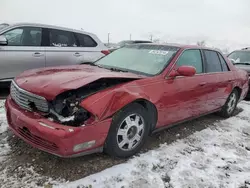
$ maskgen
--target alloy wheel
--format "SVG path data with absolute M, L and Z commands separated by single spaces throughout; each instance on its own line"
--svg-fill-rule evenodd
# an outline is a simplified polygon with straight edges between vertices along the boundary
M 120 125 L 117 132 L 117 139 L 118 147 L 122 150 L 126 151 L 130 151 L 134 149 L 141 141 L 143 137 L 145 126 L 145 125 L 143 117 L 137 114 L 131 114 L 124 119 Z

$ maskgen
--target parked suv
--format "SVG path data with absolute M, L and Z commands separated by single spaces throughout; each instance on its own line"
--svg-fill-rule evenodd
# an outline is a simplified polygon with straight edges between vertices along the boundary
M 229 60 L 238 68 L 242 69 L 248 72 L 249 77 L 250 75 L 250 47 L 245 47 L 247 48 L 244 48 L 240 50 L 236 50 L 232 52 L 228 55 Z M 248 98 L 250 98 L 250 91 L 248 91 L 247 99 Z
M 0 83 L 9 81 L 17 75 L 26 70 L 29 69 L 62 65 L 68 65 L 85 63 L 89 63 L 93 62 L 109 53 L 108 48 L 100 41 L 96 35 L 88 32 L 54 26 L 30 23 L 20 23 L 12 25 L 4 24 L 0 24 Z

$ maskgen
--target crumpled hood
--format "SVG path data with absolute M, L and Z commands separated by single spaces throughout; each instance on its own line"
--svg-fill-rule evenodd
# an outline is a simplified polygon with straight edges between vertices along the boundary
M 110 70 L 88 65 L 77 65 L 73 66 L 65 66 L 45 68 L 39 69 L 35 69 L 27 71 L 16 77 L 15 80 L 16 84 L 23 89 L 30 92 L 44 97 L 48 100 L 52 100 L 59 94 L 66 91 L 79 88 L 85 85 L 102 78 L 133 78 L 137 79 L 145 77 L 144 76 L 131 73 L 119 72 L 110 71 Z

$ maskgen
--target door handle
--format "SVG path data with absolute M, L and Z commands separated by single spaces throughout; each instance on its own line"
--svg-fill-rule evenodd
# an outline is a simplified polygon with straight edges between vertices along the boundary
M 45 54 L 43 54 L 39 52 L 36 52 L 32 54 L 34 55 L 32 56 L 36 57 L 40 57 L 44 55 Z
M 206 82 L 202 82 L 198 85 L 202 86 L 206 85 Z
M 79 57 L 82 55 L 78 52 L 76 52 L 75 51 L 74 56 Z

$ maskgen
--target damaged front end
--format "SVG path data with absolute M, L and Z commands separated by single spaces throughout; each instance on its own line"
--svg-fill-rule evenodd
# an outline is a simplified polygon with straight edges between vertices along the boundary
M 100 79 L 86 85 L 82 87 L 77 89 L 64 92 L 58 95 L 54 100 L 50 102 L 50 109 L 48 114 L 46 114 L 46 117 L 51 120 L 59 123 L 65 125 L 78 127 L 84 125 L 84 122 L 89 119 L 92 115 L 85 109 L 81 106 L 80 105 L 81 101 L 85 99 L 89 96 L 94 94 L 100 91 L 114 86 L 120 84 L 135 80 L 135 79 L 126 78 L 114 79 L 115 78 L 110 79 L 104 78 L 106 79 Z

